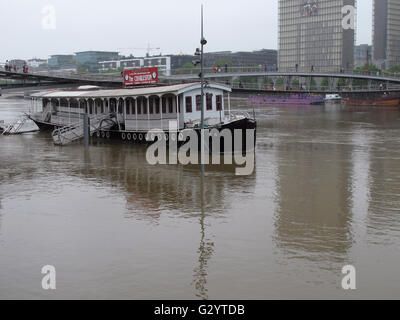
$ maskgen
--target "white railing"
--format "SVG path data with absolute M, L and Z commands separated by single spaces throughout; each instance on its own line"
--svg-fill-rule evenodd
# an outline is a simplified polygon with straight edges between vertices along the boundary
M 52 134 L 53 142 L 57 145 L 66 145 L 72 142 L 84 138 L 84 125 L 83 121 L 81 121 L 73 125 L 63 127 L 59 129 L 54 130 Z M 116 124 L 113 118 L 115 118 L 115 114 L 113 113 L 111 114 L 103 115 L 91 117 L 89 123 L 89 134 L 92 134 L 101 130 L 106 130 L 112 128 Z

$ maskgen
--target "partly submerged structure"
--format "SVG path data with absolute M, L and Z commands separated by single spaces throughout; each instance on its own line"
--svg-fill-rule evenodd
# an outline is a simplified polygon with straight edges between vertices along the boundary
M 164 86 L 123 89 L 114 89 L 106 90 L 89 87 L 84 87 L 74 91 L 50 91 L 38 93 L 31 95 L 31 111 L 29 118 L 33 120 L 41 130 L 53 130 L 53 138 L 55 143 L 62 145 L 84 137 L 83 120 L 86 114 L 90 120 L 89 129 L 90 135 L 100 138 L 109 139 L 116 139 L 135 142 L 145 142 L 147 133 L 152 130 L 164 130 L 164 138 L 168 140 L 168 135 L 172 133 L 171 139 L 178 139 L 174 134 L 179 134 L 182 130 L 190 128 L 199 131 L 201 119 L 201 83 L 196 82 Z M 245 135 L 247 129 L 256 129 L 256 120 L 246 115 L 233 115 L 230 110 L 230 96 L 231 88 L 219 84 L 209 83 L 205 86 L 204 102 L 205 128 L 230 129 L 242 129 Z

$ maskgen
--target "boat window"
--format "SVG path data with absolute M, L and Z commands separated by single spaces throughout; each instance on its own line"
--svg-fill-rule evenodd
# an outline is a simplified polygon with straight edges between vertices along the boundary
M 143 109 L 142 107 L 143 113 L 143 114 L 147 114 L 148 113 L 147 106 L 147 101 L 146 100 L 142 100 L 143 104 Z
M 216 98 L 216 110 L 218 111 L 222 111 L 222 95 L 217 95 Z
M 142 101 L 143 100 L 139 99 L 137 101 L 137 114 L 142 114 Z
M 187 96 L 185 100 L 186 108 L 186 113 L 191 113 L 192 111 L 192 98 L 193 97 L 189 96 L 188 97 Z
M 153 99 L 149 99 L 149 112 L 150 114 L 154 114 L 154 101 Z
M 207 110 L 212 110 L 212 96 L 214 95 L 210 94 L 207 94 L 206 97 L 206 106 Z
M 168 99 L 169 113 L 173 113 L 174 112 L 173 109 L 173 99 L 174 98 L 170 97 Z
M 128 100 L 126 102 L 126 115 L 130 115 L 130 111 L 131 107 L 130 104 L 131 106 L 131 102 L 132 101 Z
M 163 97 L 162 100 L 162 113 L 165 114 L 166 112 L 166 98 Z
M 155 113 L 158 114 L 160 113 L 160 100 L 158 97 L 155 101 Z
M 196 111 L 201 111 L 201 95 L 197 95 L 196 98 Z

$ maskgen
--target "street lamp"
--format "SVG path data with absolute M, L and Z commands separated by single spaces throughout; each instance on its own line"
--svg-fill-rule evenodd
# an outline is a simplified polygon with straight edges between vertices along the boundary
M 203 61 L 204 47 L 207 43 L 207 41 L 204 37 L 203 20 L 203 4 L 201 7 L 201 39 L 200 43 L 201 45 L 201 49 L 197 48 L 196 51 L 195 55 L 200 55 L 200 62 L 201 70 L 200 74 L 201 84 L 201 122 L 200 126 L 201 134 L 201 173 L 204 174 L 205 172 L 205 152 L 204 129 L 204 82 L 203 65 Z

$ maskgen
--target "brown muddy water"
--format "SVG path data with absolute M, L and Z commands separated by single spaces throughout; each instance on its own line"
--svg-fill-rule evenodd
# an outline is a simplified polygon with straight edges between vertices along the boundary
M 236 176 L 231 166 L 208 166 L 206 176 L 202 179 L 197 166 L 170 165 L 152 166 L 146 162 L 144 147 L 114 142 L 92 144 L 86 152 L 81 144 L 64 147 L 54 146 L 49 133 L 36 133 L 17 136 L 0 136 L 0 299 L 22 298 L 27 299 L 260 299 L 290 298 L 316 299 L 400 298 L 400 110 L 347 110 L 340 106 L 296 107 L 267 106 L 255 108 L 259 128 L 258 132 L 255 171 L 250 176 Z M 0 120 L 11 121 L 28 108 L 25 101 L 0 98 Z M 342 267 L 350 264 L 356 268 L 357 291 L 342 290 Z M 41 268 L 52 264 L 56 269 L 56 290 L 43 291 Z M 252 113 L 245 100 L 234 100 L 235 108 Z

